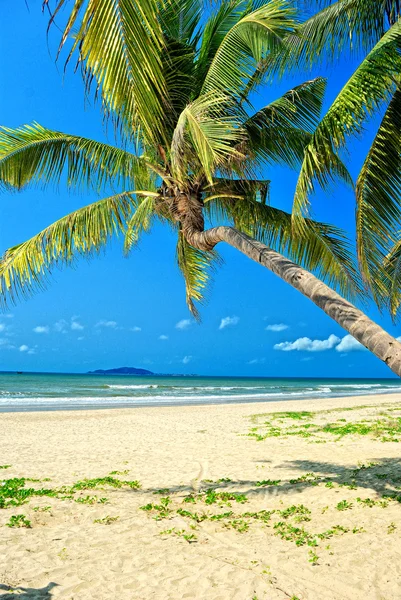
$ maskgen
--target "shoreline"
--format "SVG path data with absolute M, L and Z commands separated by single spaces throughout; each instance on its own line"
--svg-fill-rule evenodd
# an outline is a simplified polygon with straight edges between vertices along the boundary
M 221 396 L 221 400 L 214 399 L 209 402 L 205 396 L 203 401 L 199 400 L 191 401 L 187 400 L 179 401 L 135 401 L 138 397 L 126 398 L 125 402 L 120 401 L 112 402 L 108 399 L 102 402 L 100 396 L 91 404 L 65 403 L 66 398 L 59 397 L 49 398 L 38 398 L 37 400 L 47 400 L 42 404 L 27 404 L 23 406 L 16 404 L 0 405 L 0 414 L 58 412 L 117 410 L 156 408 L 173 408 L 214 406 L 258 405 L 265 404 L 269 406 L 282 403 L 286 405 L 292 402 L 296 403 L 305 402 L 325 402 L 329 400 L 335 401 L 347 399 L 353 400 L 363 398 L 371 399 L 383 397 L 401 396 L 401 391 L 384 391 L 376 392 L 372 391 L 371 393 L 326 395 L 318 398 L 316 394 L 310 396 L 304 395 L 298 398 L 294 398 L 294 394 L 285 398 L 273 398 L 269 401 L 264 397 L 250 399 L 239 395 L 234 399 Z M 84 400 L 85 397 L 74 397 L 66 400 L 79 401 Z

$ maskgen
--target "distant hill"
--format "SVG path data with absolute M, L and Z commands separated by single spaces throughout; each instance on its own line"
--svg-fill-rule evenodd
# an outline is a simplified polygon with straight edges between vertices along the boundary
M 88 374 L 115 375 L 154 375 L 154 373 L 148 370 L 144 369 L 140 369 L 132 367 L 122 367 L 118 368 L 105 370 L 101 369 L 93 371 L 89 371 Z

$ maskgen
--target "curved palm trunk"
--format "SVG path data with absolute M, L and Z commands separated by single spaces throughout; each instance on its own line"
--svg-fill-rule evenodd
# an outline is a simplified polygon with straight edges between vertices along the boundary
M 401 376 L 401 345 L 398 341 L 370 319 L 361 311 L 312 274 L 272 249 L 232 227 L 221 226 L 204 231 L 200 231 L 189 227 L 188 221 L 183 229 L 188 242 L 192 245 L 204 250 L 210 250 L 222 240 L 256 262 L 267 268 L 311 300 L 329 316 L 389 367 L 396 375 Z

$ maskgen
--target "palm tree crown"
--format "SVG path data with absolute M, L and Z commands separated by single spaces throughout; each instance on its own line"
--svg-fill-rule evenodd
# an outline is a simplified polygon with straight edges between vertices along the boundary
M 269 81 L 283 55 L 287 56 L 293 46 L 297 26 L 295 10 L 289 0 L 231 0 L 217 3 L 206 12 L 201 0 L 86 0 L 74 0 L 59 47 L 69 43 L 67 62 L 76 55 L 88 92 L 93 85 L 105 114 L 114 124 L 120 148 L 48 129 L 36 123 L 11 130 L 3 127 L 0 133 L 0 181 L 3 186 L 20 189 L 29 184 L 66 181 L 68 186 L 83 190 L 93 188 L 99 193 L 111 188 L 119 192 L 64 217 L 24 243 L 9 249 L 0 263 L 0 291 L 3 298 L 24 295 L 42 284 L 53 265 L 71 262 L 77 255 L 95 252 L 115 233 L 123 231 L 127 253 L 156 220 L 169 224 L 178 234 L 177 260 L 186 282 L 187 303 L 196 316 L 196 302 L 202 300 L 208 277 L 208 269 L 217 257 L 208 241 L 193 234 L 204 230 L 204 218 L 232 223 L 236 228 L 270 245 L 314 271 L 348 295 L 361 292 L 348 243 L 337 228 L 303 218 L 301 235 L 295 235 L 291 215 L 268 204 L 269 181 L 263 179 L 264 166 L 278 162 L 298 169 L 315 138 L 325 87 L 323 78 L 306 81 L 255 113 L 251 100 L 256 89 Z M 329 166 L 349 182 L 351 178 L 331 146 L 324 151 Z M 65 0 L 57 1 L 50 21 L 61 15 Z

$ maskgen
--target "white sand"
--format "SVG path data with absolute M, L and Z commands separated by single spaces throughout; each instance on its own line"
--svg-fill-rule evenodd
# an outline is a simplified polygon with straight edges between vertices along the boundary
M 297 598 L 301 600 L 399 600 L 401 596 L 401 503 L 391 499 L 386 506 L 365 507 L 356 498 L 381 500 L 383 490 L 394 491 L 401 483 L 400 443 L 384 442 L 371 436 L 346 436 L 339 441 L 332 434 L 325 434 L 326 443 L 313 443 L 318 439 L 295 436 L 270 437 L 261 442 L 243 435 L 250 431 L 252 414 L 279 411 L 319 410 L 368 404 L 376 408 L 317 415 L 315 423 L 334 422 L 342 417 L 352 421 L 375 417 L 387 406 L 400 407 L 393 417 L 401 416 L 401 394 L 338 399 L 217 406 L 1 414 L 0 465 L 11 464 L 12 468 L 0 470 L 0 479 L 14 477 L 51 478 L 51 482 L 25 485 L 52 487 L 74 484 L 77 480 L 107 476 L 111 471 L 130 471 L 115 478 L 141 481 L 140 491 L 127 488 L 81 491 L 74 498 L 89 496 L 107 497 L 110 503 L 89 505 L 55 498 L 31 498 L 26 505 L 0 510 L 0 598 L 24 597 L 28 599 L 109 600 L 191 599 L 214 600 L 262 600 Z M 266 510 L 282 510 L 301 503 L 311 511 L 311 521 L 298 523 L 274 514 L 269 525 L 251 518 L 249 530 L 241 533 L 220 521 L 206 520 L 198 524 L 176 513 L 178 508 L 211 515 L 231 510 L 236 514 Z M 218 505 L 182 504 L 183 498 L 195 489 L 211 486 L 199 480 L 216 480 L 229 477 L 232 482 L 220 484 L 220 490 L 247 494 L 248 502 L 221 509 Z M 281 521 L 317 534 L 339 525 L 351 531 L 319 541 L 318 547 L 300 546 L 279 537 L 273 524 Z M 170 519 L 154 520 L 156 514 L 138 509 L 148 503 L 157 503 L 163 497 L 152 492 L 168 487 L 173 509 Z M 310 473 L 333 480 L 332 489 L 319 479 L 318 485 L 290 484 L 289 480 Z M 379 466 L 360 471 L 354 490 L 337 484 L 353 477 L 351 470 L 375 461 Z M 32 529 L 5 527 L 11 515 L 24 514 L 32 523 Z M 189 543 L 180 535 L 159 533 L 172 529 L 197 536 L 197 542 Z M 257 480 L 282 480 L 279 486 L 257 487 Z M 109 525 L 95 524 L 94 520 L 108 516 L 120 518 Z M 340 511 L 335 507 L 342 499 L 352 503 L 351 509 Z M 316 566 L 309 563 L 310 551 L 318 556 Z M 33 511 L 34 507 L 52 506 L 50 511 Z M 299 421 L 286 421 L 282 426 L 299 425 Z M 364 528 L 364 532 L 352 533 L 352 528 Z

